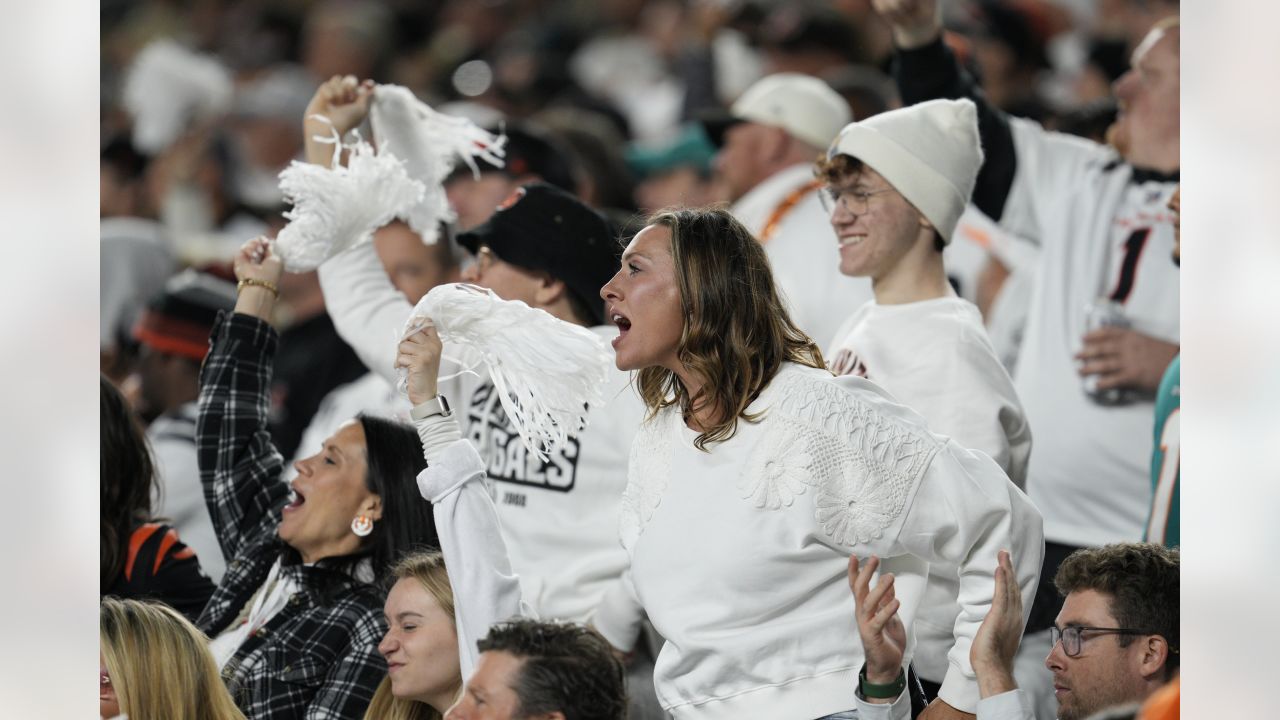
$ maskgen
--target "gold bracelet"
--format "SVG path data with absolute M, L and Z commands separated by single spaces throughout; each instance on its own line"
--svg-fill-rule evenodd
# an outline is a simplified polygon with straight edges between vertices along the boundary
M 243 278 L 237 282 L 237 294 L 247 285 L 261 287 L 270 291 L 275 298 L 278 298 L 279 294 L 277 286 L 271 281 L 254 278 Z

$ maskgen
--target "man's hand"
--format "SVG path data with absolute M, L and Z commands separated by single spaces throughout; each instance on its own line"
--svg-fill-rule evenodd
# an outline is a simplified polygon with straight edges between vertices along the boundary
M 1081 376 L 1098 375 L 1097 388 L 1101 390 L 1116 388 L 1134 388 L 1153 393 L 1157 390 L 1165 371 L 1179 351 L 1178 345 L 1156 339 L 1127 328 L 1104 327 L 1088 333 L 1083 337 L 1083 348 L 1075 357 L 1079 364 L 1078 372 Z
M 891 26 L 895 45 L 899 48 L 908 50 L 919 48 L 936 40 L 942 34 L 941 10 L 937 0 L 872 0 L 873 7 Z
M 318 88 L 305 111 L 303 127 L 307 159 L 309 163 L 330 166 L 333 155 L 333 146 L 314 140 L 315 136 L 330 138 L 335 130 L 340 137 L 360 125 L 368 114 L 375 86 L 371 79 L 359 83 L 353 75 L 332 77 Z M 316 115 L 327 118 L 329 123 L 316 119 Z
M 861 567 L 857 556 L 850 556 L 848 568 L 848 581 L 855 600 L 855 615 L 866 658 L 866 680 L 873 684 L 888 684 L 897 679 L 902 669 L 906 640 L 905 628 L 897 613 L 901 603 L 894 594 L 894 575 L 884 574 L 874 588 L 870 588 L 871 577 L 881 561 L 874 555 Z M 892 699 L 868 699 L 872 703 L 890 703 Z
M 240 249 L 234 259 L 233 264 L 234 273 L 238 281 L 248 281 L 239 285 L 235 312 L 253 316 L 268 322 L 278 294 L 279 283 L 283 272 L 283 265 L 281 259 L 272 253 L 267 238 L 260 236 L 246 242 Z
M 442 348 L 442 343 L 434 326 L 429 324 L 424 328 L 410 336 L 400 343 L 395 364 L 396 368 L 408 368 L 407 389 L 409 399 L 415 406 L 436 397 L 438 393 L 437 387 Z
M 976 634 L 971 647 L 970 660 L 977 676 L 981 698 L 986 698 L 1012 690 L 1017 687 L 1012 674 L 1013 662 L 1019 646 L 1024 627 L 1022 598 L 1008 551 L 1001 549 L 995 575 L 993 600 L 991 608 Z

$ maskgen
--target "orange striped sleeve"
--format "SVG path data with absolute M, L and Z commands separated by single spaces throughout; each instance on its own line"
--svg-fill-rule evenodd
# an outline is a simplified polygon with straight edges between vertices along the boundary
M 155 523 L 147 523 L 138 527 L 133 533 L 130 538 L 127 557 L 124 570 L 125 580 L 127 581 L 131 580 L 131 576 L 137 555 L 141 547 L 154 533 L 160 526 Z

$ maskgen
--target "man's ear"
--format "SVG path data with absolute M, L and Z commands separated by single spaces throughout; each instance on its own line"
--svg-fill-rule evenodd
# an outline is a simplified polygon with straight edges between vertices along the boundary
M 545 274 L 541 274 L 540 283 L 534 294 L 535 301 L 539 307 L 548 307 L 566 295 L 566 287 L 563 281 L 544 273 Z
M 759 134 L 759 144 L 756 150 L 760 157 L 770 162 L 775 162 L 787 155 L 792 139 L 788 132 L 782 128 L 771 126 L 764 126 L 765 131 Z
M 566 720 L 565 715 L 558 711 L 554 712 L 544 713 L 534 716 L 527 716 L 532 720 Z
M 1167 664 L 1170 658 L 1171 650 L 1167 641 L 1163 636 L 1153 635 L 1148 637 L 1141 643 L 1140 654 L 1140 671 L 1144 678 L 1163 680 Z

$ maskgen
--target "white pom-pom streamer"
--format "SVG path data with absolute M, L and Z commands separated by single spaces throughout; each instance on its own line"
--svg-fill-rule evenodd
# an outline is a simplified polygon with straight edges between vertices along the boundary
M 150 43 L 138 53 L 127 72 L 123 90 L 124 105 L 133 119 L 132 141 L 135 147 L 151 155 L 165 149 L 183 134 L 192 120 L 215 117 L 230 109 L 234 91 L 233 82 L 229 71 L 213 57 L 194 53 L 171 39 L 160 39 Z
M 485 367 L 503 406 L 527 450 L 543 460 L 563 446 L 570 436 L 585 427 L 587 405 L 602 402 L 602 390 L 613 357 L 603 339 L 587 329 L 558 319 L 543 310 L 532 308 L 520 301 L 504 301 L 487 289 L 457 283 L 438 286 L 421 299 L 404 327 L 401 337 L 406 339 L 430 323 L 434 324 L 451 360 L 456 351 L 467 349 Z M 406 393 L 407 370 L 400 368 L 398 390 Z
M 350 247 L 370 241 L 373 231 L 407 212 L 410 207 L 421 201 L 425 190 L 424 185 L 409 176 L 402 161 L 390 152 L 390 144 L 385 143 L 376 151 L 356 133 L 354 142 L 341 144 L 336 136 L 323 141 L 335 143 L 333 168 L 295 161 L 280 174 L 280 187 L 284 196 L 294 207 L 284 214 L 291 222 L 279 232 L 274 247 L 288 272 L 305 272 L 316 268 L 325 260 Z M 350 151 L 347 166 L 342 166 L 338 160 L 343 148 Z
M 436 242 L 439 221 L 451 222 L 456 219 L 444 192 L 443 183 L 461 159 L 478 175 L 476 157 L 501 168 L 506 137 L 496 137 L 465 118 L 450 116 L 438 112 L 419 100 L 406 88 L 394 85 L 378 85 L 375 90 L 369 115 L 374 137 L 381 150 L 384 146 L 393 147 L 395 155 L 403 160 L 410 177 L 423 183 L 425 190 L 423 197 L 401 216 L 428 244 Z

